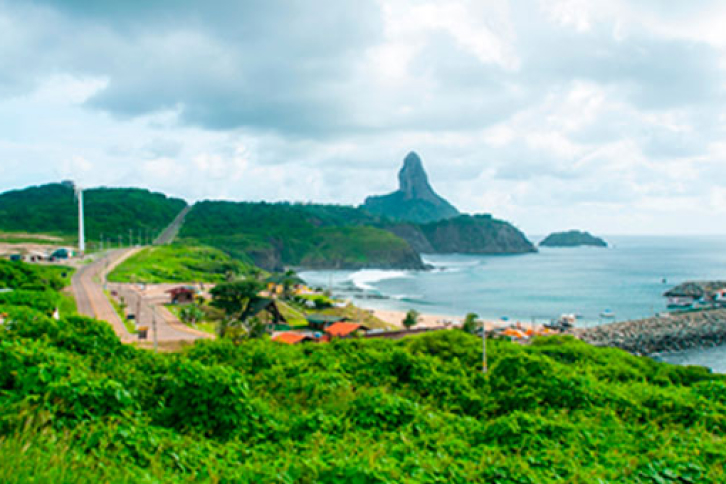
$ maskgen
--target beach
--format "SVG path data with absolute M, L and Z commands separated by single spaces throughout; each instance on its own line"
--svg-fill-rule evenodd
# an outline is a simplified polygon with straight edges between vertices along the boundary
M 440 327 L 451 323 L 452 326 L 460 326 L 463 322 L 465 316 L 458 316 L 431 314 L 419 314 L 419 321 L 415 327 L 419 328 L 424 327 Z M 377 309 L 369 309 L 375 317 L 392 326 L 399 328 L 403 328 L 402 322 L 406 316 L 406 311 L 387 310 Z M 490 320 L 486 320 L 485 325 L 487 330 L 510 325 L 512 321 Z

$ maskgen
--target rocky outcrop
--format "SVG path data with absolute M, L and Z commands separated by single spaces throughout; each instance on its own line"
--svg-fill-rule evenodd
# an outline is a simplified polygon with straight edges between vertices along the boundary
M 388 229 L 405 240 L 420 253 L 502 254 L 537 252 L 536 248 L 526 237 L 523 233 L 507 222 L 494 219 L 489 215 L 462 215 L 451 219 L 419 225 L 404 224 L 393 226 Z
M 570 330 L 573 335 L 593 345 L 616 347 L 638 355 L 646 355 L 682 351 L 688 349 L 716 346 L 726 343 L 726 310 L 719 309 L 682 313 L 672 313 L 664 316 L 602 325 L 590 328 Z
M 539 245 L 545 247 L 572 247 L 585 246 L 606 247 L 609 245 L 602 239 L 594 236 L 587 232 L 572 230 L 572 231 L 552 233 L 545 238 Z
M 368 197 L 361 207 L 371 213 L 388 217 L 397 220 L 422 223 L 432 222 L 457 216 L 459 213 L 457 209 L 434 191 L 429 182 L 421 160 L 415 152 L 411 152 L 406 157 L 398 176 L 399 180 L 399 190 L 388 195 Z

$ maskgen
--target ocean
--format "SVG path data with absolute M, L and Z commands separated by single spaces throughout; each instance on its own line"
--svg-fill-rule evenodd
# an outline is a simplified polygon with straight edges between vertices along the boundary
M 331 289 L 333 293 L 366 308 L 401 310 L 415 309 L 420 312 L 460 317 L 471 311 L 486 319 L 503 319 L 526 322 L 547 322 L 568 312 L 581 315 L 578 324 L 586 326 L 650 316 L 667 309 L 662 293 L 685 280 L 726 279 L 726 237 L 613 236 L 606 238 L 611 247 L 542 248 L 539 253 L 495 256 L 471 255 L 423 255 L 424 261 L 434 267 L 429 271 L 397 271 L 375 270 L 347 271 L 306 271 L 299 274 L 309 285 Z M 718 348 L 663 357 L 684 364 L 703 364 L 726 373 L 726 349 Z M 602 317 L 605 310 L 615 315 L 614 319 Z

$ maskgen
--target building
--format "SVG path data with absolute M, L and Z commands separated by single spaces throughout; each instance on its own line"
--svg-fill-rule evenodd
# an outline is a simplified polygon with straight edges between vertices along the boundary
M 36 262 L 47 261 L 49 258 L 48 254 L 38 251 L 29 251 L 25 256 L 25 261 L 28 262 Z
M 316 341 L 315 338 L 303 333 L 291 332 L 282 332 L 272 337 L 272 341 L 290 345 L 300 344 L 306 342 Z
M 343 322 L 336 322 L 325 329 L 325 333 L 330 339 L 337 338 L 347 338 L 358 334 L 365 333 L 369 328 L 359 323 Z
M 196 289 L 192 287 L 188 286 L 181 286 L 165 291 L 170 295 L 172 304 L 182 304 L 189 303 L 193 302 L 196 295 Z
M 350 320 L 345 317 L 333 315 L 312 314 L 306 316 L 308 323 L 309 328 L 314 330 L 323 331 L 328 327 L 336 323 L 341 322 L 346 322 Z

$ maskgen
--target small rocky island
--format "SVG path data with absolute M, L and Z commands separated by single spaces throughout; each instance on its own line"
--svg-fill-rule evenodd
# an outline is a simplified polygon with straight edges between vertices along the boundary
M 547 247 L 576 247 L 583 246 L 606 247 L 608 246 L 607 242 L 600 238 L 594 236 L 587 232 L 572 230 L 571 231 L 552 233 L 539 243 L 540 246 Z

